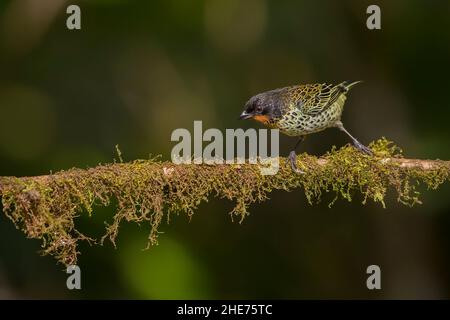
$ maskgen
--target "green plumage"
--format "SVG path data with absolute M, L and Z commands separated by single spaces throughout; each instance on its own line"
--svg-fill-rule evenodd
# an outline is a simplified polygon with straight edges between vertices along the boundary
M 348 84 L 345 82 L 337 85 L 329 84 L 310 84 L 287 87 L 281 89 L 277 89 L 279 96 L 281 102 L 279 106 L 281 112 L 278 116 L 272 117 L 268 123 L 269 126 L 280 129 L 281 132 L 290 136 L 297 136 L 304 135 L 321 131 L 327 128 L 335 126 L 337 121 L 340 121 L 348 90 L 359 81 Z

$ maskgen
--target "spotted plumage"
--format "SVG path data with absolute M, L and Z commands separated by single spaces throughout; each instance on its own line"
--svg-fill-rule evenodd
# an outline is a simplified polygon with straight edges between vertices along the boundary
M 254 96 L 246 103 L 245 108 L 240 118 L 245 119 L 251 118 L 260 122 L 271 128 L 277 128 L 283 133 L 289 136 L 299 136 L 300 139 L 296 146 L 303 140 L 306 135 L 324 130 L 330 127 L 336 127 L 343 131 L 350 137 L 357 148 L 364 153 L 371 154 L 371 151 L 352 136 L 348 132 L 343 126 L 341 118 L 348 91 L 360 81 L 354 82 L 343 82 L 336 85 L 324 83 L 322 84 L 309 84 L 292 86 L 273 90 L 261 93 Z M 294 170 L 299 171 L 296 166 L 294 149 L 290 155 L 291 163 Z

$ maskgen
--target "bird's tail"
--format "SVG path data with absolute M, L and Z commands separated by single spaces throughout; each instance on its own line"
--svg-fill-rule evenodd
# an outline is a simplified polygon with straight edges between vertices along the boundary
M 341 83 L 340 82 L 339 87 L 340 87 L 344 90 L 342 91 L 348 92 L 353 86 L 362 82 L 364 81 L 355 81 L 353 82 L 345 81 Z

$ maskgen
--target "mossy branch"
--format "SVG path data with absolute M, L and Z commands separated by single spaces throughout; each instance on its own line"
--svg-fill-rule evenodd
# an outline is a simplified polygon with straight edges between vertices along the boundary
M 305 154 L 299 155 L 297 164 L 307 173 L 298 175 L 293 173 L 285 159 L 281 158 L 281 166 L 278 174 L 271 176 L 262 176 L 258 166 L 249 164 L 237 165 L 176 165 L 154 159 L 101 165 L 87 170 L 73 169 L 43 176 L 18 178 L 14 177 L 0 177 L 0 194 L 5 215 L 30 238 L 42 239 L 43 253 L 53 255 L 60 263 L 75 264 L 78 256 L 77 245 L 80 239 L 99 244 L 108 239 L 115 243 L 120 224 L 123 220 L 140 223 L 145 221 L 151 225 L 149 245 L 157 244 L 158 228 L 164 217 L 168 221 L 171 214 L 183 212 L 191 217 L 200 203 L 212 196 L 229 199 L 236 203 L 230 215 L 239 217 L 241 222 L 248 214 L 247 208 L 253 203 L 267 200 L 270 192 L 280 189 L 290 191 L 299 187 L 303 188 L 307 201 L 311 204 L 318 202 L 324 192 L 332 192 L 335 196 L 330 205 L 339 197 L 351 201 L 354 194 L 361 193 L 363 205 L 369 198 L 385 206 L 384 199 L 388 190 L 392 189 L 401 203 L 409 205 L 420 203 L 416 186 L 421 183 L 433 190 L 450 178 L 450 161 L 405 159 L 397 147 L 384 138 L 369 145 L 376 155 L 372 157 L 363 155 L 349 145 L 338 150 L 334 148 L 321 158 Z M 80 233 L 75 226 L 75 219 L 84 212 L 93 214 L 95 206 L 109 206 L 112 202 L 117 203 L 116 211 L 102 239 L 93 239 Z

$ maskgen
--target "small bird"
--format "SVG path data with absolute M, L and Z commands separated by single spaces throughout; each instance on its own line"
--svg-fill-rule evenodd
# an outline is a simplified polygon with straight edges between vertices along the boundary
M 289 155 L 289 159 L 292 169 L 298 173 L 304 173 L 297 168 L 296 158 L 296 150 L 299 144 L 304 140 L 306 135 L 322 131 L 331 127 L 335 127 L 339 129 L 349 136 L 356 148 L 365 154 L 372 155 L 372 151 L 361 143 L 344 128 L 341 118 L 348 91 L 355 85 L 363 81 L 350 82 L 345 81 L 336 85 L 324 83 L 298 85 L 281 88 L 257 94 L 249 99 L 245 106 L 244 110 L 240 116 L 240 119 L 253 119 L 262 123 L 268 127 L 279 129 L 284 135 L 300 137 L 294 148 Z

